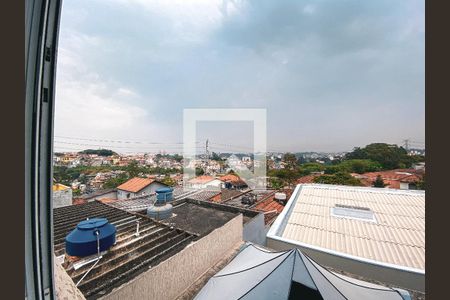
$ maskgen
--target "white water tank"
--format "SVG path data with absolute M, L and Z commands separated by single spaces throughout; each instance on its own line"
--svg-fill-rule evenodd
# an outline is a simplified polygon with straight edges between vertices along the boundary
M 286 199 L 287 198 L 285 193 L 284 193 L 279 192 L 275 193 L 275 200 L 281 201 L 285 201 Z

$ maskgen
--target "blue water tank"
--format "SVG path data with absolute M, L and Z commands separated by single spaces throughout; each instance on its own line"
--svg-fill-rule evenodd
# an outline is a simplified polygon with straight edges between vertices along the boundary
M 91 255 L 97 253 L 97 237 L 96 233 L 98 232 L 100 251 L 105 251 L 115 243 L 116 233 L 116 229 L 114 225 L 110 224 L 106 218 L 91 218 L 78 223 L 77 227 L 66 236 L 65 241 L 66 252 L 68 255 L 82 257 Z
M 157 205 L 159 204 L 161 205 L 167 203 L 165 202 L 169 202 L 173 201 L 173 188 L 168 187 L 166 188 L 160 188 L 155 191 L 156 193 L 156 199 Z

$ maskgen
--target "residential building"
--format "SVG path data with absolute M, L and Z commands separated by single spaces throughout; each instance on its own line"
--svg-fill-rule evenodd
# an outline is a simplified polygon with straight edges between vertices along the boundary
M 232 174 L 229 174 L 219 177 L 219 181 L 220 179 L 223 183 L 222 187 L 224 188 L 231 189 L 244 189 L 248 187 L 248 186 L 239 176 Z
M 174 188 L 173 193 L 174 200 L 170 203 L 173 205 L 173 216 L 161 222 L 198 234 L 203 234 L 213 228 L 215 228 L 229 219 L 241 214 L 243 215 L 243 239 L 247 241 L 254 242 L 260 244 L 265 244 L 265 236 L 267 232 L 264 221 L 264 215 L 259 211 L 251 209 L 247 209 L 210 201 L 215 195 L 220 195 L 220 191 L 214 190 L 196 190 L 186 191 L 181 188 Z M 122 210 L 133 212 L 145 215 L 149 207 L 153 206 L 157 197 L 153 194 L 152 196 L 142 197 L 129 200 L 106 201 L 109 205 Z
M 198 189 L 208 189 L 212 188 L 215 189 L 219 189 L 222 185 L 222 181 L 211 176 L 207 175 L 202 175 L 189 180 L 186 184 L 189 188 Z
M 61 278 L 66 273 L 72 281 L 66 279 L 65 283 L 74 292 L 78 290 L 88 299 L 174 299 L 181 295 L 201 276 L 215 265 L 236 252 L 236 248 L 242 246 L 243 218 L 242 214 L 229 215 L 224 219 L 220 216 L 201 215 L 203 220 L 210 218 L 209 229 L 203 234 L 196 234 L 161 222 L 157 222 L 144 215 L 130 213 L 99 202 L 95 201 L 84 204 L 58 208 L 54 210 L 54 248 L 57 277 Z M 66 253 L 65 244 L 65 238 L 81 221 L 97 217 L 105 218 L 116 228 L 115 239 L 115 244 L 108 249 L 100 253 L 100 259 L 95 255 L 84 257 L 71 256 Z M 220 218 L 215 227 L 214 225 L 216 218 Z M 60 286 L 56 286 L 57 290 L 61 291 Z
M 387 188 L 396 189 L 408 190 L 409 189 L 417 189 L 417 184 L 423 179 L 423 174 L 413 169 L 394 169 L 396 170 L 391 170 L 375 172 L 370 172 L 361 174 L 357 174 L 353 173 L 352 176 L 359 179 L 366 186 L 373 186 L 374 182 L 379 175 L 382 178 Z
M 168 186 L 154 179 L 148 178 L 143 178 L 135 177 L 122 184 L 117 187 L 117 199 L 127 199 L 141 196 L 150 195 L 155 193 L 156 189 Z
M 52 190 L 53 204 L 53 208 L 56 208 L 65 206 L 72 205 L 72 189 L 69 187 L 62 184 L 56 183 L 57 184 L 53 184 Z
M 94 201 L 98 200 L 111 199 L 117 199 L 117 190 L 115 189 L 101 189 L 91 193 L 79 196 L 73 198 L 73 204 L 80 204 Z M 80 185 L 80 190 L 82 187 L 82 185 Z
M 424 291 L 425 267 L 425 192 L 402 190 L 315 184 L 303 184 L 297 186 L 284 209 L 272 226 L 267 235 L 267 246 L 277 250 L 283 250 L 297 247 L 319 263 L 327 266 L 409 289 Z

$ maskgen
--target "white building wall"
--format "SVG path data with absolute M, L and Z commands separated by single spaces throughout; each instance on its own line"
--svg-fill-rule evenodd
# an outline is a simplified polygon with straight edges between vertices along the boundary
M 72 190 L 73 189 L 69 188 L 64 190 L 54 191 L 52 192 L 53 196 L 53 208 L 56 208 L 65 206 L 72 205 Z
M 141 196 L 154 194 L 157 189 L 166 187 L 168 186 L 158 182 L 152 182 L 151 184 L 137 193 L 133 193 L 128 191 L 121 190 L 117 190 L 117 199 L 122 200 Z M 127 196 L 129 193 L 129 197 Z
M 400 182 L 400 189 L 403 190 L 408 190 L 409 188 L 409 183 L 404 182 Z

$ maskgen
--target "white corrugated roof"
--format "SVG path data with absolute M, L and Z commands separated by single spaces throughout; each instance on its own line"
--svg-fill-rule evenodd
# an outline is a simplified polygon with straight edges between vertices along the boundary
M 410 191 L 328 185 L 304 184 L 298 189 L 298 193 L 293 195 L 290 201 L 294 201 L 291 208 L 286 216 L 287 221 L 283 231 L 278 235 L 283 238 L 357 257 L 400 266 L 423 270 L 425 269 L 425 193 L 421 191 Z M 354 206 L 368 208 L 374 213 L 376 222 L 371 222 L 355 219 L 335 217 L 331 214 L 332 208 L 336 205 Z

